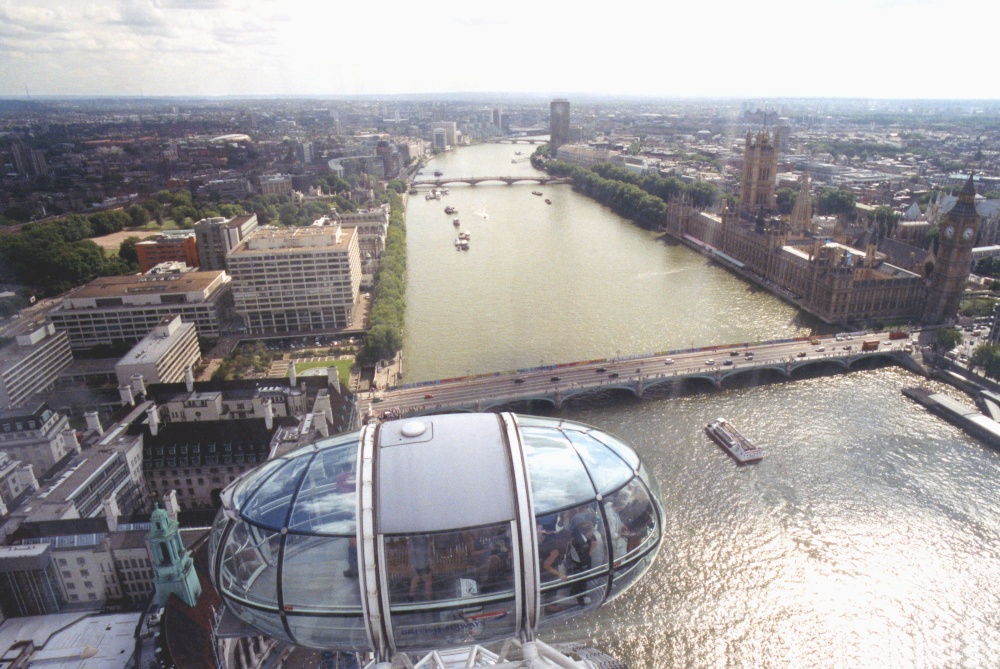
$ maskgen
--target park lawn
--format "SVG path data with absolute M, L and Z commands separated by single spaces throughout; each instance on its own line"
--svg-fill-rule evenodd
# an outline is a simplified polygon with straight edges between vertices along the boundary
M 338 375 L 342 386 L 349 387 L 350 375 L 350 371 L 354 363 L 352 360 L 339 360 L 335 361 L 296 362 L 295 365 L 296 374 L 300 374 L 305 371 L 314 368 L 335 366 L 338 370 Z

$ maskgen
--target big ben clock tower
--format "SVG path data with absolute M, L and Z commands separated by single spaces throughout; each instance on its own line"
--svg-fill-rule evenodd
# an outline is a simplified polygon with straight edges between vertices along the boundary
M 972 252 L 979 226 L 979 219 L 975 207 L 975 190 L 971 174 L 958 197 L 958 201 L 941 222 L 939 248 L 927 292 L 922 321 L 927 324 L 938 324 L 955 317 L 972 267 Z

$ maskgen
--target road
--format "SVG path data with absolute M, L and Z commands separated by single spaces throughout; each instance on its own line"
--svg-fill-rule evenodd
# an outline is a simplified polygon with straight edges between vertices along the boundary
M 887 332 L 841 339 L 834 336 L 781 341 L 750 345 L 741 344 L 666 354 L 588 361 L 558 366 L 542 366 L 530 370 L 464 377 L 364 394 L 358 399 L 361 410 L 378 414 L 396 407 L 404 415 L 470 408 L 486 409 L 501 403 L 547 398 L 558 404 L 567 397 L 581 392 L 612 388 L 627 388 L 639 392 L 652 384 L 679 377 L 702 377 L 717 382 L 733 372 L 759 368 L 779 368 L 785 373 L 802 364 L 828 359 L 852 359 L 860 355 L 871 355 L 861 351 L 862 339 L 880 341 L 877 353 L 899 352 L 911 343 L 907 339 L 891 341 Z

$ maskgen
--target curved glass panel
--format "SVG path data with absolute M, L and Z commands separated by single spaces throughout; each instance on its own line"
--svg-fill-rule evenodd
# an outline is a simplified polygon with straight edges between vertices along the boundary
M 591 500 L 596 496 L 588 474 L 575 450 L 561 431 L 552 428 L 524 427 L 522 431 L 526 460 L 530 481 L 535 514 L 544 513 Z
M 311 460 L 307 455 L 290 461 L 266 480 L 240 510 L 242 517 L 270 528 L 281 530 L 285 525 L 289 508 L 304 472 Z
M 608 584 L 608 575 L 581 580 L 565 585 L 555 584 L 547 589 L 543 588 L 542 597 L 542 625 L 548 625 L 554 624 L 565 618 L 573 617 L 581 613 L 598 607 L 603 603 Z
M 649 554 L 629 566 L 623 570 L 615 572 L 612 582 L 611 594 L 607 597 L 609 601 L 617 597 L 634 584 L 636 580 L 644 574 L 650 567 L 656 554 Z
M 399 650 L 427 650 L 449 646 L 488 642 L 508 638 L 514 635 L 515 603 L 512 599 L 426 611 L 391 613 L 394 641 Z
M 260 529 L 238 520 L 226 538 L 220 570 L 220 588 L 226 593 L 254 603 L 276 607 L 278 602 L 277 597 L 277 563 L 279 552 L 280 534 Z
M 267 462 L 256 469 L 247 472 L 241 480 L 237 483 L 232 496 L 234 506 L 238 509 L 242 508 L 246 498 L 262 481 L 276 469 L 286 464 L 287 459 L 275 459 Z
M 216 583 L 215 562 L 218 551 L 219 543 L 223 536 L 228 519 L 224 509 L 220 508 L 213 522 L 211 533 L 209 539 L 208 560 L 209 558 L 209 573 L 212 581 L 218 588 L 218 583 Z
M 285 618 L 296 644 L 313 648 L 326 649 L 334 648 L 343 650 L 363 652 L 371 650 L 363 617 L 359 616 L 311 616 L 289 615 Z
M 355 431 L 348 433 L 340 434 L 321 439 L 315 442 L 302 447 L 285 454 L 284 457 L 289 459 L 307 455 L 316 451 L 338 446 L 354 444 L 355 452 L 359 443 L 360 435 L 360 431 Z
M 289 530 L 325 534 L 354 535 L 356 530 L 357 480 L 356 471 L 357 441 L 350 442 L 320 451 L 313 460 L 305 475 L 288 524 Z
M 638 469 L 641 463 L 640 458 L 633 449 L 616 438 L 606 433 L 596 430 L 591 430 L 589 434 L 609 447 L 613 450 L 634 470 Z
M 608 527 L 609 543 L 616 568 L 626 556 L 643 552 L 653 543 L 657 542 L 659 538 L 657 515 L 650 499 L 644 487 L 638 479 L 633 479 L 630 483 L 604 501 L 603 507 Z
M 607 537 L 597 501 L 585 505 L 560 512 L 536 517 L 537 527 L 540 580 L 542 584 L 578 580 L 584 577 L 607 572 L 608 566 Z
M 598 492 L 603 495 L 617 489 L 633 477 L 634 473 L 631 467 L 609 447 L 596 439 L 590 434 L 567 429 L 565 433 L 578 452 L 586 467 Z
M 264 633 L 276 639 L 290 643 L 294 643 L 289 637 L 285 630 L 278 612 L 263 611 L 226 599 L 226 604 L 237 617 Z
M 432 534 L 418 534 L 401 537 L 385 537 L 384 542 L 386 569 L 389 579 L 391 607 L 407 608 L 410 603 L 422 604 L 452 600 L 475 600 L 514 592 L 513 561 L 510 523 L 486 527 Z
M 286 537 L 281 576 L 282 582 L 282 603 L 286 612 L 339 613 L 361 612 L 361 593 L 359 584 L 356 541 L 354 537 L 320 537 L 309 535 L 298 535 L 289 533 Z

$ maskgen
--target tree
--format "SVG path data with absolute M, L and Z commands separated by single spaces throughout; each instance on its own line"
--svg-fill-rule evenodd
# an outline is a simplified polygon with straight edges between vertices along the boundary
M 959 330 L 952 328 L 941 328 L 937 330 L 936 341 L 937 345 L 946 352 L 955 348 L 962 340 L 962 334 Z
M 776 193 L 776 203 L 780 213 L 787 215 L 792 212 L 797 195 L 797 191 L 790 188 L 781 188 Z
M 139 262 L 137 256 L 136 245 L 142 238 L 133 235 L 128 237 L 120 243 L 118 254 L 119 258 L 128 264 L 138 267 Z
M 143 207 L 137 204 L 131 206 L 127 211 L 132 223 L 132 227 L 140 227 L 146 225 L 150 219 L 150 213 Z
M 849 215 L 855 213 L 856 203 L 856 199 L 853 193 L 834 188 L 825 188 L 817 200 L 817 213 L 821 215 Z

